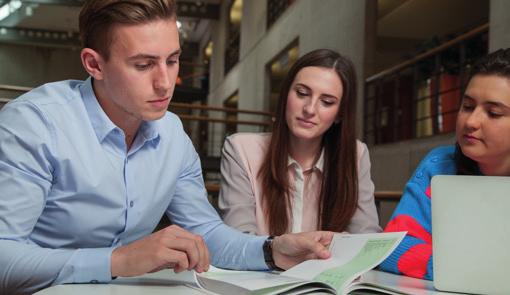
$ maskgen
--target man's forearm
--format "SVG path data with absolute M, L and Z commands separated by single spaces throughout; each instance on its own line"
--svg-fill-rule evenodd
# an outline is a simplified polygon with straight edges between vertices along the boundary
M 52 249 L 42 248 L 33 244 L 28 244 L 19 241 L 5 240 L 0 240 L 0 290 L 0 294 L 30 294 L 40 289 L 53 285 L 67 283 L 73 283 L 106 282 L 111 280 L 111 276 L 109 266 L 109 261 L 111 253 L 111 249 L 107 248 L 91 249 Z
M 37 246 L 9 240 L 0 240 L 0 279 L 0 294 L 30 294 L 38 290 L 49 286 L 55 281 L 66 262 L 73 255 L 72 251 L 64 250 L 54 250 L 44 249 Z
M 264 270 L 268 269 L 264 259 L 262 246 L 267 236 L 256 236 L 245 234 L 237 230 L 231 228 L 222 223 L 215 228 L 203 236 L 209 249 L 211 256 L 211 263 L 212 265 L 224 268 L 242 270 Z

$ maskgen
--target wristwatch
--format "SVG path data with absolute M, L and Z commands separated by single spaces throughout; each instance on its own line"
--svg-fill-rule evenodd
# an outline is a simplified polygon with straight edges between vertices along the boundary
M 276 265 L 273 258 L 273 247 L 272 247 L 274 239 L 274 236 L 270 236 L 264 241 L 263 245 L 263 249 L 264 259 L 266 264 L 270 270 L 281 270 Z

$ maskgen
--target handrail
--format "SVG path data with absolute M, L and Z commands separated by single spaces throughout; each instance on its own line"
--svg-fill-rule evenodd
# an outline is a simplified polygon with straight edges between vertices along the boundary
M 205 187 L 209 194 L 210 193 L 219 193 L 220 189 L 220 185 L 215 183 L 207 183 L 206 182 Z
M 270 112 L 243 109 L 229 108 L 203 105 L 186 103 L 171 102 L 170 107 L 178 108 L 193 109 L 201 110 L 216 111 L 234 113 L 239 113 L 259 115 L 271 117 L 274 115 Z M 33 89 L 32 87 L 14 86 L 10 85 L 0 84 L 0 90 L 17 91 L 27 92 Z M 231 123 L 233 122 L 228 122 Z
M 248 125 L 269 126 L 273 123 L 272 122 L 266 121 L 255 121 L 239 120 L 225 119 L 217 118 L 213 118 L 202 116 L 197 116 L 182 114 L 176 114 L 183 120 L 203 121 L 219 123 L 233 124 Z
M 268 116 L 273 116 L 273 114 L 269 112 L 261 111 L 248 110 L 244 109 L 230 108 L 220 107 L 210 106 L 195 104 L 184 103 L 171 102 L 170 107 L 180 108 L 193 109 L 206 110 L 215 111 L 232 112 L 241 113 L 252 114 Z
M 228 119 L 214 118 L 203 116 L 199 116 L 183 114 L 177 114 L 181 120 L 201 121 L 230 124 L 246 125 L 267 126 L 271 126 L 272 121 L 260 121 L 240 120 Z M 242 113 L 255 114 L 259 115 L 272 116 L 272 114 L 268 112 L 258 111 L 243 110 L 239 110 L 234 108 L 227 108 L 198 105 L 183 103 L 171 103 L 170 107 L 181 108 L 197 109 L 213 111 L 234 112 Z M 0 98 L 0 103 L 7 103 L 14 99 L 8 98 Z M 11 86 L 7 86 L 7 87 L 19 89 L 23 87 Z M 0 89 L 5 89 L 7 85 L 0 85 Z M 29 91 L 30 89 L 26 90 Z
M 402 191 L 375 191 L 374 193 L 374 197 L 376 200 L 377 201 L 399 201 L 402 195 Z
M 365 80 L 367 84 L 368 83 L 390 74 L 398 71 L 408 66 L 416 63 L 445 49 L 472 37 L 476 35 L 489 29 L 489 24 L 487 23 L 480 26 L 447 42 L 425 52 L 413 58 L 403 62 L 369 77 Z
M 18 91 L 28 92 L 29 91 L 33 89 L 30 87 L 17 86 L 5 85 L 0 84 L 0 90 Z
M 402 191 L 375 191 L 374 193 L 374 197 L 376 201 L 399 201 L 402 195 Z M 220 189 L 220 185 L 216 183 L 206 183 L 205 186 L 208 193 L 214 194 L 219 193 Z

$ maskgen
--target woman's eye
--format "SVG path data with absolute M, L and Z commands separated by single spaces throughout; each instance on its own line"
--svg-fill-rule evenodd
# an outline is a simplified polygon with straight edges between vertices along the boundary
M 498 112 L 490 111 L 488 113 L 489 117 L 494 118 L 499 118 L 503 116 L 504 115 Z
M 302 90 L 296 90 L 296 94 L 300 97 L 306 96 L 307 94 L 308 93 Z
M 334 104 L 334 102 L 332 101 L 327 100 L 323 100 L 322 103 L 326 106 L 330 106 Z
M 470 111 L 474 110 L 474 106 L 470 105 L 462 105 L 462 110 L 465 111 Z

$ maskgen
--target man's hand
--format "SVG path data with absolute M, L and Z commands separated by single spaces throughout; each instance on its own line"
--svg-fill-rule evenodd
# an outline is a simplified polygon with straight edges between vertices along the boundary
M 333 237 L 334 232 L 318 231 L 313 232 L 309 232 L 293 234 L 286 234 L 274 238 L 272 246 L 273 252 L 273 258 L 276 265 L 283 269 L 287 269 L 303 261 L 311 259 L 327 259 L 331 255 L 328 249 Z
M 112 276 L 134 276 L 156 271 L 166 268 L 173 268 L 176 273 L 186 270 L 194 270 L 198 272 L 208 271 L 209 265 L 209 253 L 206 245 L 202 237 L 193 234 L 175 225 L 172 225 L 128 245 L 120 247 L 114 250 L 111 257 L 111 270 Z

